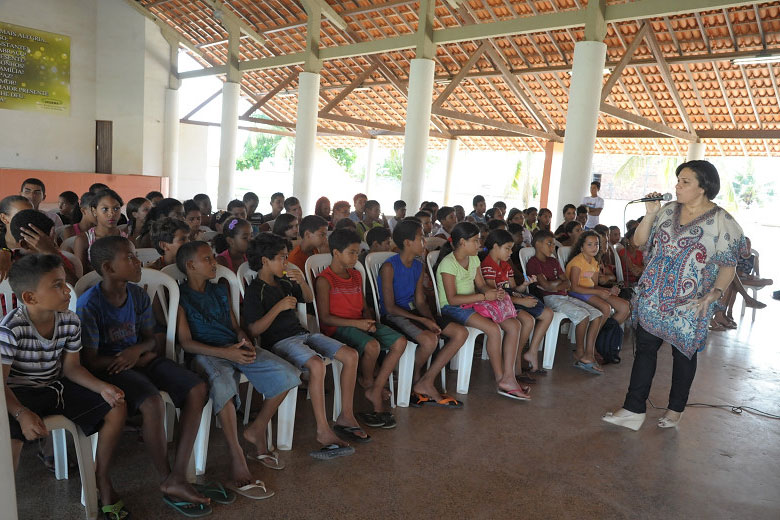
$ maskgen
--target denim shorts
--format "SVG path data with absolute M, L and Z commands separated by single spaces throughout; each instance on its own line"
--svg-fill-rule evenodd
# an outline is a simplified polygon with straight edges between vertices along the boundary
M 338 351 L 346 345 L 332 338 L 319 333 L 309 333 L 307 332 L 286 338 L 275 343 L 272 348 L 274 352 L 300 369 L 302 369 L 307 361 L 316 355 L 322 358 L 333 359 Z
M 441 311 L 442 315 L 462 325 L 465 325 L 467 320 L 476 312 L 473 308 L 463 308 L 459 306 L 453 305 L 446 305 L 441 307 Z
M 238 364 L 223 358 L 199 354 L 194 356 L 192 362 L 193 369 L 207 377 L 210 387 L 210 396 L 212 400 L 214 413 L 218 414 L 230 399 L 234 399 L 236 408 L 240 408 L 239 387 L 240 378 L 243 373 L 256 390 L 267 398 L 271 398 L 298 386 L 300 382 L 298 370 L 280 357 L 264 349 L 256 348 L 256 360 L 249 364 Z
M 545 305 L 542 301 L 537 298 L 537 304 L 531 307 L 526 307 L 522 305 L 516 304 L 515 305 L 516 310 L 521 311 L 527 312 L 535 319 L 539 318 L 544 311 Z

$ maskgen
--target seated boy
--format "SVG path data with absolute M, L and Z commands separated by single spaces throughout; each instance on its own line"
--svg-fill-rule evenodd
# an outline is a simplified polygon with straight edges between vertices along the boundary
M 189 225 L 182 220 L 166 217 L 152 223 L 151 228 L 151 242 L 153 246 L 161 256 L 157 260 L 145 266 L 148 268 L 159 270 L 176 262 L 176 255 L 178 250 L 183 244 L 188 242 L 191 230 Z
M 533 240 L 533 245 L 535 249 L 535 256 L 530 258 L 527 263 L 527 276 L 536 275 L 539 289 L 543 296 L 544 303 L 554 311 L 561 312 L 567 316 L 575 326 L 576 350 L 575 354 L 576 362 L 573 366 L 594 374 L 600 374 L 604 372 L 595 360 L 595 343 L 601 324 L 602 313 L 597 309 L 581 300 L 568 296 L 567 290 L 572 286 L 555 256 L 554 236 L 550 231 L 540 230 L 535 233 Z M 592 326 L 588 325 L 595 320 Z
M 387 219 L 388 226 L 391 233 L 397 224 L 401 222 L 406 216 L 406 212 L 407 208 L 406 202 L 402 200 L 396 200 L 393 207 L 394 211 L 394 216 Z
M 252 337 L 260 336 L 263 344 L 298 368 L 309 372 L 309 390 L 317 428 L 317 441 L 323 445 L 322 449 L 309 453 L 313 458 L 327 459 L 354 453 L 354 449 L 337 437 L 333 430 L 340 435 L 355 442 L 367 442 L 371 439 L 360 427 L 353 414 L 353 400 L 358 361 L 357 353 L 340 342 L 318 333 L 312 334 L 300 324 L 296 311 L 297 302 L 313 302 L 313 295 L 301 271 L 287 268 L 287 246 L 284 238 L 269 234 L 260 234 L 250 244 L 248 259 L 250 268 L 258 272 L 257 277 L 247 289 L 243 313 L 246 324 Z M 323 358 L 336 359 L 343 364 L 340 383 L 342 400 L 340 414 L 332 431 L 327 419 L 324 385 L 326 370 Z
M 390 231 L 386 228 L 382 227 L 375 227 L 366 234 L 365 241 L 369 246 L 369 250 L 360 251 L 359 260 L 365 267 L 365 259 L 369 253 L 384 252 L 389 252 L 392 248 Z
M 397 425 L 394 416 L 384 410 L 384 389 L 391 373 L 405 350 L 407 341 L 400 333 L 371 319 L 364 297 L 362 276 L 354 267 L 357 262 L 360 243 L 360 238 L 357 233 L 343 228 L 333 232 L 329 238 L 329 244 L 332 255 L 332 262 L 316 279 L 316 301 L 321 329 L 324 333 L 353 348 L 360 354 L 360 376 L 357 380 L 365 390 L 365 396 L 372 403 L 373 412 L 359 414 L 361 420 L 371 427 L 393 428 Z M 380 350 L 387 352 L 375 379 L 374 375 Z
M 462 346 L 467 338 L 468 332 L 463 326 L 441 317 L 441 327 L 427 304 L 423 286 L 423 264 L 415 257 L 423 257 L 422 225 L 417 221 L 409 219 L 398 222 L 393 233 L 393 240 L 399 247 L 400 253 L 389 258 L 380 268 L 378 280 L 380 314 L 384 323 L 402 332 L 418 345 L 415 357 L 411 406 L 430 404 L 450 408 L 461 408 L 463 403 L 448 395 L 439 393 L 434 384 L 435 378 Z M 448 338 L 442 350 L 433 359 L 423 375 L 422 367 L 437 347 L 440 334 Z
M 365 240 L 366 233 L 376 227 L 384 227 L 380 218 L 381 210 L 379 202 L 375 200 L 368 200 L 365 204 L 363 218 L 361 221 L 357 222 L 357 231 L 361 240 Z
M 209 379 L 214 414 L 219 418 L 231 458 L 231 483 L 228 487 L 245 496 L 256 499 L 271 497 L 273 492 L 267 491 L 263 482 L 255 479 L 247 466 L 244 452 L 239 443 L 236 410 L 240 405 L 239 384 L 242 372 L 264 398 L 261 410 L 254 422 L 243 431 L 243 438 L 256 446 L 257 455 L 250 457 L 273 469 L 284 469 L 276 453 L 268 453 L 266 442 L 266 429 L 271 418 L 289 391 L 300 384 L 297 371 L 288 363 L 268 351 L 255 347 L 239 325 L 238 318 L 231 310 L 228 289 L 222 285 L 209 282 L 216 277 L 216 259 L 211 248 L 206 242 L 197 241 L 185 244 L 178 250 L 176 262 L 179 270 L 187 276 L 186 282 L 180 285 L 180 305 L 177 317 L 177 338 L 186 353 L 193 355 L 192 367 Z
M 302 272 L 305 268 L 306 259 L 315 254 L 319 254 L 320 250 L 327 242 L 327 232 L 328 222 L 323 218 L 316 215 L 308 215 L 301 220 L 298 227 L 301 240 L 289 253 L 288 257 L 288 261 L 295 264 Z
M 8 273 L 9 283 L 21 305 L 7 314 L 0 322 L 0 353 L 2 357 L 4 388 L 7 404 L 14 470 L 18 468 L 23 442 L 46 437 L 50 435 L 42 419 L 49 415 L 63 415 L 74 422 L 88 436 L 99 432 L 96 454 L 96 481 L 103 512 L 114 512 L 121 519 L 128 514 L 112 485 L 109 475 L 113 456 L 125 421 L 126 409 L 122 390 L 94 377 L 80 364 L 81 336 L 80 322 L 76 314 L 68 310 L 70 291 L 67 286 L 60 256 L 29 254 L 15 262 Z
M 116 236 L 98 238 L 89 249 L 92 266 L 102 277 L 102 281 L 84 292 L 78 299 L 77 310 L 82 326 L 82 340 L 85 365 L 100 378 L 120 388 L 125 393 L 129 414 L 141 412 L 143 420 L 143 440 L 161 480 L 159 487 L 163 494 L 165 503 L 177 510 L 199 515 L 209 508 L 209 499 L 194 489 L 186 478 L 186 471 L 208 393 L 207 385 L 194 373 L 155 352 L 154 325 L 151 302 L 145 290 L 136 284 L 142 277 L 141 263 L 135 254 L 135 248 L 127 238 Z M 165 407 L 160 390 L 166 391 L 177 408 L 181 409 L 179 424 L 180 435 L 173 467 L 168 462 L 165 426 Z

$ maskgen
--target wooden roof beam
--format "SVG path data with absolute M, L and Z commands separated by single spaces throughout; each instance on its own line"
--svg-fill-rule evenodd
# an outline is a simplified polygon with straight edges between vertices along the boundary
M 602 102 L 600 106 L 600 111 L 611 116 L 636 125 L 649 129 L 661 134 L 682 139 L 689 141 L 696 141 L 699 137 L 695 134 L 673 128 L 645 117 L 641 116 Z
M 291 71 L 283 81 L 279 83 L 271 90 L 253 104 L 243 115 L 245 117 L 251 116 L 255 111 L 262 107 L 295 79 L 298 75 L 297 71 Z
M 432 106 L 435 108 L 440 107 L 458 86 L 481 57 L 491 44 L 488 42 L 483 42 L 479 47 L 476 52 L 473 53 L 446 87 L 435 100 Z
M 563 139 L 553 133 L 544 132 L 539 130 L 527 128 L 516 124 L 489 119 L 471 115 L 456 111 L 439 108 L 434 108 L 431 112 L 440 116 L 499 129 L 508 131 L 518 135 L 533 137 L 559 142 L 563 142 Z
M 607 81 L 602 89 L 601 96 L 601 101 L 604 102 L 621 76 L 624 69 L 628 65 L 636 51 L 649 31 L 649 23 L 643 22 L 633 41 L 631 42 L 618 63 L 612 71 Z
M 326 114 L 336 107 L 339 103 L 364 82 L 366 78 L 370 76 L 379 66 L 377 63 L 373 63 L 370 67 L 366 69 L 360 74 L 346 87 L 330 101 L 326 105 L 320 112 L 320 118 L 324 114 Z
M 251 26 L 234 13 L 222 0 L 200 0 L 213 9 L 215 18 L 220 20 L 220 15 L 216 15 L 221 12 L 221 21 L 225 26 L 225 22 L 235 24 L 246 36 L 250 38 L 259 45 L 264 46 L 266 42 L 264 37 Z
M 203 108 L 207 105 L 213 100 L 217 97 L 222 94 L 223 89 L 221 86 L 218 90 L 208 97 L 194 108 L 191 111 L 181 118 L 181 121 L 189 120 L 192 116 Z

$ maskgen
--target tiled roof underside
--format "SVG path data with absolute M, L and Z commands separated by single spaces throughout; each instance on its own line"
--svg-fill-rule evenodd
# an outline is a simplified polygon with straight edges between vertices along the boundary
M 731 155 L 780 155 L 780 139 L 756 139 L 756 131 L 780 130 L 780 63 L 742 66 L 730 63 L 735 53 L 780 51 L 780 2 L 761 2 L 748 6 L 651 19 L 649 25 L 669 66 L 672 81 L 694 130 L 704 136 L 709 153 Z M 384 147 L 402 144 L 406 107 L 405 90 L 413 49 L 322 62 L 320 110 L 365 70 L 373 67 L 360 87 L 351 92 L 317 124 L 339 134 L 319 136 L 324 146 L 364 145 L 363 139 L 373 133 Z M 488 54 L 482 55 L 440 108 L 467 114 L 471 122 L 440 115 L 431 128 L 433 132 L 449 131 L 471 149 L 543 150 L 544 139 L 516 135 L 478 122 L 488 120 L 543 130 Z M 563 132 L 565 126 L 571 65 L 575 42 L 584 39 L 583 27 L 495 38 L 489 40 L 541 117 L 553 131 Z M 684 132 L 685 122 L 645 38 L 605 101 L 610 105 Z M 304 51 L 306 14 L 298 2 L 289 0 L 231 0 L 232 11 L 266 39 L 264 47 L 244 36 L 240 48 L 241 61 Z M 408 1 L 328 0 L 349 26 L 343 32 L 324 19 L 321 32 L 321 48 L 415 33 L 417 26 L 417 3 Z M 201 49 L 208 59 L 203 65 L 220 65 L 226 63 L 227 33 L 204 0 L 142 0 L 143 5 Z M 435 29 L 563 11 L 584 8 L 586 0 L 467 0 L 458 11 L 446 2 L 436 3 Z M 614 153 L 684 155 L 688 145 L 682 138 L 649 137 L 645 129 L 601 112 L 596 153 Z M 298 74 L 301 65 L 246 72 L 241 83 L 244 94 L 255 101 L 286 80 L 286 87 L 262 107 L 263 116 L 291 125 L 296 119 Z M 434 98 L 438 97 L 483 42 L 470 41 L 437 46 Z M 606 40 L 608 68 L 617 64 L 641 27 L 641 20 L 609 24 Z M 711 131 L 754 131 L 746 139 L 714 139 L 706 136 Z M 431 146 L 440 146 L 445 141 L 432 138 Z M 607 4 L 621 4 L 626 0 L 607 0 Z M 373 122 L 374 127 L 362 126 L 356 122 Z

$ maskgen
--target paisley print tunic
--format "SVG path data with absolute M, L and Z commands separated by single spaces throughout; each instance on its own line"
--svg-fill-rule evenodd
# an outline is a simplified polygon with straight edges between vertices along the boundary
M 736 266 L 740 253 L 748 247 L 741 227 L 725 209 L 716 206 L 685 225 L 680 224 L 681 205 L 671 201 L 659 211 L 652 226 L 646 247 L 648 261 L 647 266 L 638 283 L 633 304 L 634 318 L 645 330 L 669 343 L 690 359 L 695 353 L 704 349 L 707 337 L 709 317 L 713 314 L 714 303 L 703 317 L 696 318 L 696 300 L 707 294 L 714 286 L 720 267 Z

